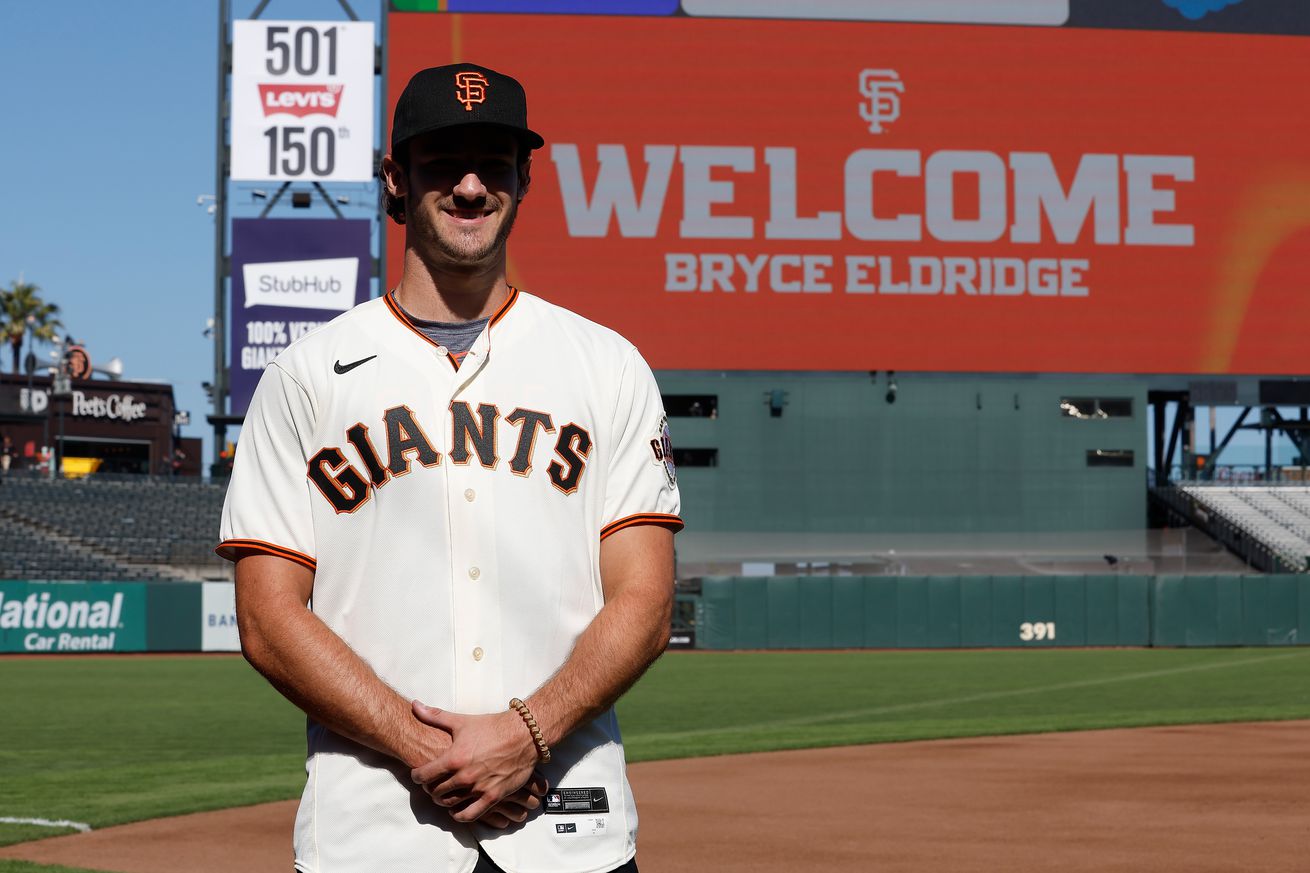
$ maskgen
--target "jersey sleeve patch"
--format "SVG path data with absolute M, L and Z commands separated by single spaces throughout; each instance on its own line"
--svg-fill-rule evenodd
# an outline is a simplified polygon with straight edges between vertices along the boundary
M 656 435 L 651 438 L 649 442 L 655 464 L 661 465 L 670 487 L 675 487 L 677 482 L 675 462 L 667 415 L 663 415 L 660 420 Z
M 609 439 L 605 443 L 605 496 L 600 522 L 601 540 L 620 529 L 638 524 L 657 524 L 676 531 L 682 529 L 681 509 L 667 417 L 653 373 L 635 349 L 629 349 L 629 357 L 620 374 L 614 405 L 615 411 Z

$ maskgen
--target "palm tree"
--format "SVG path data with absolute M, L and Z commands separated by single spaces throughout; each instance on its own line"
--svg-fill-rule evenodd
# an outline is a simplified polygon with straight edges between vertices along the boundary
M 19 373 L 21 347 L 25 333 L 30 329 L 35 339 L 46 343 L 55 339 L 56 331 L 63 326 L 58 317 L 59 307 L 41 299 L 39 286 L 20 280 L 12 281 L 7 289 L 0 289 L 0 338 L 9 343 L 12 355 L 12 372 Z

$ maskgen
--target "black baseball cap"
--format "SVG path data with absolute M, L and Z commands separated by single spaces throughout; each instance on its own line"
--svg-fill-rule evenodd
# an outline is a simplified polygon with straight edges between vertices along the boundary
M 543 138 L 527 126 L 527 99 L 522 85 L 512 77 L 475 64 L 459 63 L 421 70 L 411 78 L 397 101 L 394 114 L 391 141 L 392 152 L 405 141 L 419 135 L 450 127 L 479 124 L 502 128 L 514 133 L 527 149 L 537 149 L 544 145 Z

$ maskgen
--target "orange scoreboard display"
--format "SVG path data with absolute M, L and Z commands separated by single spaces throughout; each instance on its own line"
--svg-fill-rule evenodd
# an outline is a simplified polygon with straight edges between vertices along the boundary
M 986 372 L 1302 374 L 1308 371 L 1302 336 L 1310 319 L 1310 114 L 1303 108 L 1310 58 L 1305 37 L 1076 29 L 757 20 L 391 13 L 388 94 L 392 104 L 415 70 L 468 60 L 514 74 L 528 89 L 531 123 L 548 144 L 534 155 L 531 185 L 510 245 L 511 282 L 609 326 L 635 342 L 656 369 L 982 371 Z M 398 282 L 404 234 L 393 225 L 388 236 L 389 282 Z

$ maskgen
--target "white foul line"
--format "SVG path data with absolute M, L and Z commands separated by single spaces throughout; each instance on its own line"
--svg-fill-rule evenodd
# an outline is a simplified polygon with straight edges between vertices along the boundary
M 634 734 L 628 739 L 644 741 L 748 733 L 759 727 L 801 727 L 855 718 L 965 704 L 998 699 L 1127 682 L 1173 675 L 1243 666 L 1271 661 L 1310 656 L 1310 651 L 1294 652 L 1260 656 L 1231 661 L 1212 662 L 1040 686 L 984 692 L 963 696 L 830 712 L 815 715 L 760 721 L 750 724 L 654 733 Z
M 71 828 L 84 833 L 93 830 L 88 824 L 66 820 L 53 820 L 41 818 L 0 817 L 0 824 L 23 824 L 57 828 Z

